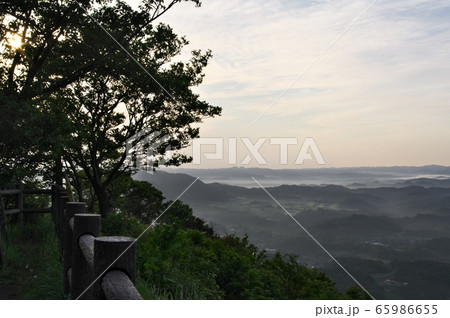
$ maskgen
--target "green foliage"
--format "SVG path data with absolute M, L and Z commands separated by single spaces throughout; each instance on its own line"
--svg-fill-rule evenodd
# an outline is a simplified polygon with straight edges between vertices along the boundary
M 171 224 L 161 224 L 150 228 L 138 241 L 138 289 L 146 299 L 360 299 L 366 297 L 359 291 L 354 289 L 343 295 L 336 290 L 333 283 L 325 274 L 297 263 L 295 255 L 285 255 L 277 254 L 271 258 L 263 251 L 259 251 L 257 247 L 249 243 L 248 237 L 241 238 L 231 235 L 223 238 L 193 229 L 184 228 L 180 223 L 175 222 Z M 103 221 L 103 234 L 108 235 L 121 235 L 137 237 L 146 228 L 135 219 L 118 213 L 109 217 Z M 184 205 L 180 203 L 180 207 L 186 212 Z
M 149 224 L 158 216 L 163 212 L 164 204 L 163 206 L 164 197 L 161 192 L 152 186 L 147 182 L 143 181 L 135 181 L 129 178 L 129 182 L 127 182 L 128 187 L 124 191 L 118 200 L 116 206 L 128 216 L 134 216 L 144 223 Z
M 360 287 L 356 285 L 351 287 L 345 292 L 344 297 L 344 298 L 349 299 L 355 299 L 368 300 L 372 300 L 372 298 Z
M 195 296 L 196 299 L 220 299 L 223 293 L 220 290 L 215 278 L 218 268 L 212 265 L 215 263 L 215 256 L 208 247 L 208 240 L 206 240 L 204 235 L 197 231 L 185 231 L 174 226 L 163 225 L 155 228 L 139 242 L 141 245 L 138 249 L 138 264 L 141 278 L 149 284 L 151 284 L 167 292 L 174 298 L 181 298 L 187 295 Z
M 5 256 L 6 262 L 4 267 L 0 274 L 0 282 L 13 284 L 15 289 L 15 293 L 19 299 L 64 299 L 62 276 L 63 267 L 56 237 L 53 231 L 53 223 L 50 215 L 40 215 L 36 217 L 26 218 L 23 226 L 12 223 L 8 226 L 10 238 L 10 242 L 9 246 L 5 248 Z
M 116 199 L 113 201 L 116 207 L 116 210 L 130 217 L 134 217 L 144 224 L 150 224 L 156 220 L 160 224 L 167 224 L 180 226 L 184 229 L 191 229 L 203 232 L 213 236 L 213 230 L 201 219 L 194 216 L 191 208 L 187 205 L 179 201 L 170 201 L 164 202 L 165 198 L 160 191 L 147 182 L 143 181 L 137 181 L 133 180 L 128 176 L 124 175 L 113 183 L 111 187 L 113 194 Z
M 186 63 L 172 61 L 188 42 L 182 37 L 178 37 L 169 26 L 162 24 L 154 26 L 148 22 L 153 18 L 141 16 L 134 20 L 132 15 L 140 15 L 124 2 L 117 4 L 118 9 L 114 10 L 110 4 L 89 11 L 106 27 L 113 21 L 110 26 L 114 35 L 122 35 L 118 39 L 129 38 L 123 45 L 133 54 L 133 59 L 120 49 L 114 41 L 105 35 L 103 30 L 98 28 L 91 30 L 96 36 L 83 33 L 80 40 L 87 46 L 94 48 L 97 55 L 107 47 L 113 48 L 114 54 L 109 55 L 96 70 L 71 83 L 45 100 L 44 108 L 66 114 L 65 126 L 68 127 L 70 138 L 65 145 L 63 154 L 64 160 L 83 170 L 95 193 L 103 218 L 111 211 L 111 203 L 106 189 L 123 170 L 130 171 L 136 169 L 135 163 L 126 161 L 126 143 L 134 136 L 139 134 L 132 146 L 139 142 L 145 143 L 145 151 L 152 151 L 154 157 L 148 168 L 157 167 L 166 156 L 166 149 L 171 148 L 170 159 L 165 160 L 165 165 L 178 165 L 192 160 L 178 151 L 187 146 L 191 139 L 198 137 L 199 128 L 191 126 L 204 118 L 220 115 L 221 109 L 200 100 L 198 94 L 193 93 L 192 87 L 199 85 L 203 78 L 203 70 L 211 56 L 210 51 L 203 54 L 198 51 L 193 52 L 191 60 Z M 98 48 L 98 34 L 103 35 L 103 47 Z M 147 158 L 138 161 L 140 166 L 147 165 Z M 159 135 L 167 137 L 160 145 Z M 133 32 L 134 27 L 137 31 L 131 36 L 123 32 Z M 131 25 L 121 25 L 122 21 Z
M 249 244 L 247 236 L 242 239 L 234 236 L 228 236 L 214 241 L 215 250 L 219 257 L 220 274 L 217 278 L 221 287 L 225 290 L 227 299 L 339 299 L 340 296 L 331 280 L 324 274 L 296 263 L 295 256 L 277 254 L 270 259 L 264 252 L 259 252 L 255 245 Z
M 111 215 L 106 219 L 102 220 L 102 225 L 101 227 L 103 235 L 108 236 L 112 236 L 116 235 L 133 237 L 136 238 L 145 230 L 147 226 L 139 222 L 136 218 L 132 217 L 128 217 L 120 213 L 116 213 Z
M 270 259 L 267 264 L 270 269 L 281 279 L 281 294 L 283 299 L 338 299 L 340 296 L 333 283 L 325 274 L 313 269 L 298 264 L 294 255 L 288 255 L 282 256 L 281 254 L 277 253 L 274 258 Z
M 24 196 L 24 208 L 47 208 L 51 207 L 51 196 L 47 194 L 27 194 L 25 195 Z M 41 189 L 45 187 L 42 183 L 35 182 L 33 183 L 29 183 L 24 185 L 25 190 L 26 189 Z M 30 216 L 32 215 L 27 215 Z
M 205 221 L 193 215 L 193 211 L 188 205 L 183 203 L 180 201 L 169 201 L 164 204 L 164 211 L 166 211 L 160 219 L 162 223 L 167 224 L 177 225 L 186 230 L 190 229 L 199 231 L 211 236 L 214 234 L 213 229 L 205 223 Z
M 173 153 L 166 161 L 165 165 L 178 165 L 192 160 L 178 151 L 199 135 L 199 129 L 196 125 L 206 118 L 220 115 L 222 109 L 202 101 L 192 88 L 201 84 L 204 76 L 203 70 L 212 56 L 210 52 L 193 51 L 191 59 L 185 62 L 175 61 L 188 41 L 183 37 L 177 36 L 167 24 L 154 24 L 156 20 L 181 1 L 144 0 L 136 10 L 124 1 L 94 0 L 73 1 L 65 0 L 20 1 L 8 0 L 0 4 L 0 110 L 4 124 L 0 126 L 0 181 L 14 183 L 25 177 L 44 173 L 46 178 L 61 179 L 61 157 L 70 168 L 74 182 L 79 186 L 84 182 L 77 180 L 80 169 L 95 195 L 91 196 L 103 217 L 112 211 L 109 189 L 111 184 L 122 172 L 135 169 L 134 165 L 125 163 L 127 139 L 141 133 L 136 143 L 145 140 L 147 149 L 156 141 L 151 137 L 157 132 L 169 138 L 152 150 L 156 156 L 149 168 L 159 166 L 169 148 Z M 14 36 L 22 42 L 13 46 Z M 105 28 L 120 44 L 106 34 Z M 134 55 L 131 60 L 125 50 Z M 79 196 L 84 191 L 77 187 Z M 198 0 L 188 0 L 198 5 Z

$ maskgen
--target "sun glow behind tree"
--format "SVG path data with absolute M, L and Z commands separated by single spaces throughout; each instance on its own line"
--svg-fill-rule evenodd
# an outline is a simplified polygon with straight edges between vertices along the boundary
M 21 47 L 24 43 L 23 44 L 22 39 L 19 34 L 13 33 L 8 33 L 6 37 L 8 45 L 12 48 L 17 50 L 17 49 L 21 48 Z

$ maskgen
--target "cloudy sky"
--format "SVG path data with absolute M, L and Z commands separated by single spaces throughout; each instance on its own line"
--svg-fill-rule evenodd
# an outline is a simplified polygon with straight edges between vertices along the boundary
M 383 0 L 333 1 L 255 0 L 204 0 L 200 9 L 191 3 L 181 3 L 161 18 L 161 22 L 170 24 L 178 34 L 185 35 L 190 42 L 186 52 L 195 49 L 211 49 L 214 56 L 206 70 L 206 79 L 197 90 L 206 101 L 223 107 L 223 116 L 206 120 L 201 129 L 201 137 L 223 137 L 224 160 L 202 160 L 201 168 L 228 167 L 229 140 L 235 138 L 237 147 L 237 166 L 261 166 L 254 158 L 246 165 L 240 164 L 249 152 L 240 138 L 249 138 L 253 144 L 260 138 L 266 138 L 259 151 L 265 159 L 267 168 L 293 168 L 305 138 L 312 136 L 325 161 L 325 167 L 374 166 L 450 164 L 450 1 L 436 1 L 406 0 L 391 1 Z M 288 146 L 288 165 L 280 165 L 280 145 L 270 145 L 271 138 L 297 138 L 298 144 Z M 312 159 L 304 162 L 302 167 L 319 167 L 313 154 Z M 202 151 L 211 151 L 213 147 L 203 146 Z

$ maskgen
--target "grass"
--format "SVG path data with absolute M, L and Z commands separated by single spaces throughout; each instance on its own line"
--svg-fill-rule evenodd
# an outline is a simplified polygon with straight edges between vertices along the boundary
M 10 221 L 8 228 L 10 246 L 4 246 L 5 259 L 3 268 L 0 272 L 0 284 L 10 286 L 14 289 L 14 293 L 18 299 L 64 299 L 62 275 L 63 267 L 57 239 L 54 233 L 53 223 L 50 215 L 26 215 L 23 226 Z
M 159 288 L 152 283 L 144 280 L 138 277 L 137 276 L 136 284 L 136 288 L 142 296 L 144 300 L 200 300 L 202 299 L 195 290 L 194 288 L 187 291 L 182 288 L 177 289 L 175 293 L 173 293 L 164 288 Z
M 51 215 L 32 215 L 26 218 L 23 226 L 17 224 L 9 219 L 8 229 L 10 245 L 4 248 L 5 259 L 3 268 L 0 272 L 0 289 L 12 289 L 13 299 L 45 300 L 56 299 L 67 299 L 63 292 L 63 266 Z M 195 291 L 177 290 L 175 294 L 163 288 L 158 288 L 142 279 L 138 275 L 136 286 L 144 299 L 155 300 L 188 299 L 198 299 Z M 0 293 L 0 296 L 7 296 Z

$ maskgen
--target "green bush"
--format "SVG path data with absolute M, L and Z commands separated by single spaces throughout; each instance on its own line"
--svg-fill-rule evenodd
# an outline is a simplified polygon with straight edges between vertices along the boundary
M 169 294 L 171 298 L 178 299 L 194 298 L 195 299 L 218 299 L 222 298 L 222 293 L 215 279 L 218 268 L 214 265 L 216 260 L 214 255 L 208 245 L 208 240 L 204 234 L 194 230 L 190 230 L 186 231 L 176 226 L 161 225 L 154 228 L 138 242 L 138 264 L 140 275 L 146 282 L 155 286 L 163 293 Z
M 137 287 L 145 299 L 340 299 L 365 298 L 365 293 L 355 289 L 344 295 L 339 293 L 330 279 L 325 274 L 297 263 L 295 256 L 278 254 L 269 258 L 264 251 L 259 251 L 257 247 L 249 243 L 248 237 L 240 238 L 234 235 L 220 237 L 197 230 L 185 229 L 180 221 L 169 224 L 161 224 L 148 229 L 147 233 L 141 237 L 137 244 L 138 276 Z M 103 234 L 108 235 L 120 235 L 137 237 L 147 228 L 136 219 L 120 214 L 116 214 L 103 221 Z
M 126 236 L 136 238 L 145 230 L 146 226 L 133 217 L 128 217 L 120 213 L 110 215 L 107 219 L 103 219 L 101 228 L 103 236 Z
M 114 203 L 118 212 L 128 217 L 134 217 L 142 223 L 149 225 L 156 220 L 161 224 L 167 224 L 180 226 L 186 230 L 191 229 L 200 231 L 210 235 L 214 234 L 213 229 L 207 225 L 202 219 L 194 216 L 191 208 L 187 205 L 179 201 L 170 201 L 164 202 L 165 198 L 160 191 L 147 182 L 143 181 L 137 181 L 133 180 L 129 177 L 123 176 L 113 185 L 115 198 Z

